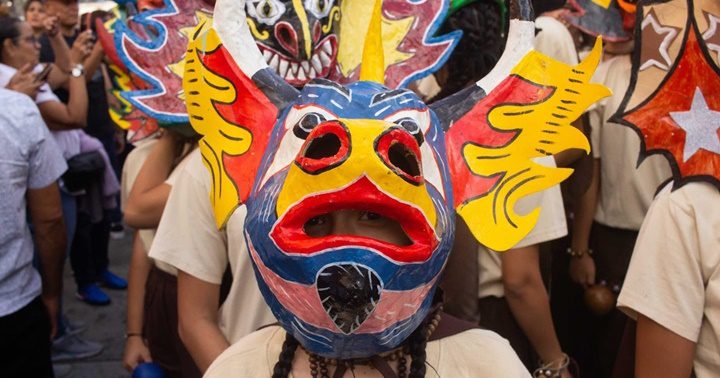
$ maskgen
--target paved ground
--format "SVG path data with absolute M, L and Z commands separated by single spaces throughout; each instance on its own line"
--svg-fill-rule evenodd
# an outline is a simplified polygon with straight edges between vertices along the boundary
M 105 290 L 112 297 L 112 303 L 108 306 L 101 307 L 89 306 L 75 297 L 75 285 L 68 261 L 65 268 L 64 287 L 64 305 L 66 315 L 73 321 L 81 321 L 87 325 L 87 329 L 82 333 L 80 337 L 102 343 L 105 348 L 101 354 L 90 359 L 63 364 L 56 368 L 57 373 L 65 373 L 57 377 L 78 378 L 104 378 L 129 377 L 129 373 L 122 367 L 121 361 L 124 344 L 124 338 L 126 319 L 126 291 L 119 291 Z M 129 263 L 131 251 L 132 231 L 125 229 L 125 236 L 121 239 L 110 241 L 110 270 L 123 277 L 127 277 Z

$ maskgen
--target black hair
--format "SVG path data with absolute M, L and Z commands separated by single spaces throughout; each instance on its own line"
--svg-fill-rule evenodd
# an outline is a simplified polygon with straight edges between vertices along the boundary
M 431 319 L 426 319 L 410 336 L 407 340 L 407 346 L 411 360 L 410 370 L 408 378 L 421 378 L 425 377 L 426 371 L 426 351 L 428 328 Z M 290 333 L 286 333 L 286 337 L 280 354 L 278 360 L 274 366 L 272 378 L 287 378 L 292 370 L 292 364 L 297 347 L 299 343 Z M 403 373 L 405 369 L 405 365 L 399 365 L 399 372 Z M 401 364 L 405 359 L 400 359 Z M 403 376 L 405 374 L 398 374 Z
M 96 10 L 89 13 L 85 13 L 80 16 L 80 22 L 81 30 L 85 30 L 90 29 L 96 34 L 96 23 L 99 18 L 103 23 L 107 19 L 111 18 L 113 16 L 110 12 L 102 10 Z
M 25 4 L 23 8 L 23 14 L 25 14 L 27 13 L 29 8 L 32 4 L 36 2 L 41 4 L 42 5 L 45 3 L 41 0 L 28 0 Z
M 283 344 L 281 353 L 277 362 L 274 367 L 273 372 L 272 378 L 284 378 L 288 377 L 292 369 L 292 361 L 293 361 L 295 352 L 299 344 L 297 340 L 289 333 L 286 333 L 286 338 Z
M 1 56 L 4 42 L 7 38 L 8 39 L 12 40 L 15 45 L 20 34 L 20 28 L 19 26 L 22 22 L 19 18 L 11 16 L 0 16 L 0 60 Z
M 470 4 L 463 7 L 449 17 L 440 29 L 441 35 L 455 30 L 462 30 L 463 36 L 443 68 L 447 74 L 447 79 L 439 83 L 442 89 L 434 100 L 438 100 L 453 94 L 483 77 L 493 68 L 499 59 L 505 45 L 505 30 L 501 30 L 503 24 L 499 5 L 494 0 L 482 0 Z
M 536 16 L 540 16 L 541 14 L 546 12 L 555 10 L 564 7 L 566 3 L 566 0 L 532 0 L 533 8 Z

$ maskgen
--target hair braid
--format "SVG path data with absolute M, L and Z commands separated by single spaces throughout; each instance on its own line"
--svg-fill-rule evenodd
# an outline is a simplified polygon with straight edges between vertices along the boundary
M 503 36 L 505 31 L 501 29 L 502 21 L 500 15 L 500 8 L 494 1 L 486 0 L 472 3 L 465 6 L 449 17 L 441 28 L 440 32 L 445 33 L 455 30 L 463 30 L 463 36 L 445 65 L 449 76 L 446 82 L 440 83 L 442 90 L 435 99 L 440 99 L 455 93 L 483 77 L 494 67 L 503 51 L 505 43 Z
M 412 333 L 408 340 L 409 353 L 411 360 L 409 378 L 421 378 L 425 377 L 426 369 L 426 361 L 427 327 L 429 323 L 426 321 Z
M 283 344 L 282 349 L 277 362 L 274 367 L 272 378 L 287 378 L 292 369 L 292 363 L 294 358 L 295 352 L 299 344 L 297 340 L 289 333 L 286 333 L 286 338 Z

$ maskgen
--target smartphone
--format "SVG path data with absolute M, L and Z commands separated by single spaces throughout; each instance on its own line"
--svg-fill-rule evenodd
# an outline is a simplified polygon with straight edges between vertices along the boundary
M 47 63 L 44 67 L 42 71 L 35 76 L 35 80 L 39 82 L 43 82 L 47 81 L 47 79 L 52 68 L 52 64 Z

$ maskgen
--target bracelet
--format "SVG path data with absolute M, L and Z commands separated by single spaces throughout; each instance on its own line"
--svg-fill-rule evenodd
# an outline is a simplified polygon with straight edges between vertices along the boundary
M 568 247 L 566 251 L 568 255 L 569 255 L 574 258 L 579 258 L 587 254 L 587 255 L 592 257 L 593 253 L 592 249 L 588 249 L 584 251 L 571 249 L 573 248 L 572 247 Z
M 542 365 L 537 369 L 533 373 L 533 377 L 539 378 L 540 377 L 557 378 L 561 377 L 561 372 L 566 369 L 567 369 L 570 363 L 570 359 L 568 355 L 564 353 L 560 359 L 546 363 Z M 559 365 L 558 367 L 552 367 L 557 365 Z
M 126 333 L 125 335 L 125 339 L 127 339 L 131 337 L 142 337 L 142 334 L 140 333 Z

